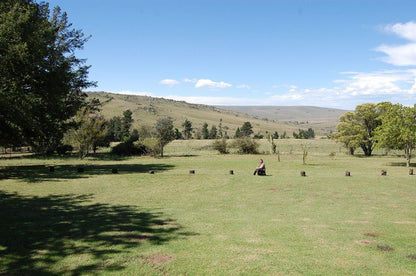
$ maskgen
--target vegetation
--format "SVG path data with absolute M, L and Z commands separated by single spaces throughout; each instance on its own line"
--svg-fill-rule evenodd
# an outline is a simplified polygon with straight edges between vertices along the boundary
M 84 65 L 84 60 L 77 58 L 74 53 L 83 47 L 88 38 L 79 30 L 71 29 L 71 25 L 68 21 L 66 13 L 62 13 L 58 7 L 51 13 L 47 4 L 43 3 L 39 4 L 32 0 L 6 0 L 0 2 L 0 145 L 30 145 L 37 151 L 43 153 L 51 153 L 56 149 L 68 127 L 67 120 L 74 116 L 84 102 L 85 95 L 82 90 L 94 85 L 87 78 L 89 67 Z
M 410 167 L 413 150 L 416 148 L 416 105 L 413 107 L 408 107 L 398 104 L 393 105 L 385 103 L 385 109 L 384 113 L 381 117 L 381 124 L 375 131 L 375 135 L 374 140 L 377 141 L 377 146 L 381 148 L 404 150 L 407 167 Z
M 155 128 L 156 135 L 159 140 L 160 150 L 161 157 L 163 157 L 163 150 L 166 145 L 173 140 L 174 140 L 175 134 L 173 128 L 173 123 L 172 118 L 168 117 L 163 117 L 158 119 L 156 123 Z
M 101 154 L 81 160 L 70 157 L 56 157 L 48 159 L 28 158 L 9 158 L 1 160 L 0 177 L 0 273 L 7 275 L 160 275 L 240 275 L 244 274 L 263 275 L 412 275 L 416 273 L 414 241 L 416 237 L 414 218 L 416 214 L 415 208 L 416 186 L 397 150 L 393 150 L 385 157 L 380 149 L 374 149 L 372 158 L 358 158 L 365 153 L 358 147 L 356 156 L 344 155 L 334 141 L 323 139 L 308 140 L 309 148 L 307 164 L 302 166 L 302 144 L 306 140 L 284 139 L 278 141 L 282 161 L 278 162 L 276 155 L 262 155 L 267 167 L 268 177 L 251 176 L 259 158 L 251 155 L 219 154 L 210 147 L 211 140 L 192 140 L 173 141 L 164 147 L 167 158 L 134 157 L 111 159 L 111 155 Z M 259 151 L 268 151 L 270 142 L 258 139 Z M 77 167 L 83 165 L 85 173 L 77 173 Z M 387 176 L 380 176 L 380 169 L 388 170 Z M 299 170 L 305 170 L 307 177 L 299 177 Z M 46 166 L 56 166 L 52 174 Z M 118 174 L 111 173 L 111 168 L 118 168 Z M 351 173 L 351 177 L 344 176 L 347 168 Z M 197 171 L 193 176 L 188 173 L 190 169 Z M 229 170 L 234 170 L 234 175 L 229 175 Z
M 293 137 L 296 139 L 311 139 L 315 138 L 315 133 L 313 129 L 312 128 L 308 128 L 308 130 L 305 130 L 299 129 L 298 133 L 294 132 L 293 133 Z
M 371 156 L 376 141 L 373 138 L 375 129 L 382 124 L 381 123 L 380 116 L 383 114 L 385 103 L 376 104 L 368 103 L 366 104 L 358 105 L 354 112 L 348 112 L 340 117 L 340 122 L 337 126 L 337 132 L 332 134 L 332 138 L 344 144 L 348 148 L 350 153 L 353 154 L 356 148 L 360 145 L 366 156 Z
M 212 145 L 214 149 L 218 151 L 218 152 L 222 154 L 226 154 L 228 153 L 228 149 L 227 140 L 223 138 L 224 139 L 221 139 L 215 140 L 213 144 Z

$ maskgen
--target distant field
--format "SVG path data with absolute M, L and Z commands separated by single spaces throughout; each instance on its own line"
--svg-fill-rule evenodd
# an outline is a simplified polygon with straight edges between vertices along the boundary
M 196 140 L 171 142 L 166 148 L 166 158 L 135 157 L 117 158 L 104 154 L 82 160 L 74 158 L 57 158 L 42 159 L 26 157 L 0 160 L 0 275 L 260 275 L 416 275 L 416 176 L 410 176 L 402 158 L 397 151 L 385 156 L 379 151 L 375 157 L 349 156 L 333 141 L 322 139 L 308 141 L 310 150 L 306 165 L 302 165 L 301 145 L 305 140 L 276 140 L 281 154 L 281 161 L 274 155 L 219 155 L 209 147 L 212 141 Z M 251 175 L 260 158 L 264 158 L 267 168 L 267 177 Z M 261 142 L 261 151 L 268 152 L 267 141 Z M 76 173 L 79 166 L 85 167 L 85 173 Z M 380 176 L 381 169 L 387 170 L 387 176 Z M 110 173 L 113 168 L 119 169 L 118 175 Z M 306 171 L 306 177 L 300 177 L 300 170 Z M 351 171 L 351 177 L 345 177 L 345 170 Z M 48 172 L 51 165 L 55 166 L 55 172 Z M 196 174 L 189 174 L 189 170 L 195 170 Z

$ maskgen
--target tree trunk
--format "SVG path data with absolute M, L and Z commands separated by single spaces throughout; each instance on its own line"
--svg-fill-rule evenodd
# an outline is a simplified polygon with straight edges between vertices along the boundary
M 405 154 L 407 162 L 406 161 L 406 166 L 409 167 L 410 167 L 411 163 L 412 148 L 410 147 L 406 147 L 405 150 Z
M 164 147 L 162 145 L 161 147 L 161 156 L 163 159 L 163 151 Z
M 354 155 L 355 149 L 356 148 L 350 147 L 349 149 L 349 153 L 350 155 Z

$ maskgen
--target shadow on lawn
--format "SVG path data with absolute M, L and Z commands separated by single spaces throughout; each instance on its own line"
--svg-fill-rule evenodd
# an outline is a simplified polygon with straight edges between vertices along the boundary
M 388 164 L 391 166 L 405 167 L 407 166 L 406 162 L 392 162 Z M 411 162 L 410 167 L 416 167 L 416 163 L 412 163 Z
M 155 213 L 140 210 L 136 207 L 95 203 L 88 205 L 91 195 L 55 195 L 44 197 L 29 197 L 0 191 L 0 275 L 66 275 L 99 274 L 105 271 L 115 271 L 122 270 L 126 261 L 112 261 L 113 254 L 129 254 L 129 249 L 139 247 L 142 243 L 147 242 L 158 245 L 177 239 L 196 234 L 183 231 L 181 226 L 171 219 L 163 218 L 164 214 L 159 212 Z M 72 260 L 65 260 L 59 267 L 54 270 L 50 267 L 71 256 Z M 144 258 L 139 255 L 132 258 Z
M 49 172 L 49 167 L 42 165 L 14 166 L 8 166 L 0 169 L 0 179 L 12 178 L 19 179 L 29 182 L 50 181 L 57 181 L 60 179 L 70 179 L 85 178 L 94 175 L 112 174 L 112 169 L 117 169 L 119 174 L 132 173 L 144 173 L 150 170 L 161 171 L 172 169 L 175 166 L 167 164 L 112 164 L 110 165 L 58 165 L 54 167 L 54 172 Z M 80 173 L 76 170 L 80 167 L 83 167 L 84 172 Z

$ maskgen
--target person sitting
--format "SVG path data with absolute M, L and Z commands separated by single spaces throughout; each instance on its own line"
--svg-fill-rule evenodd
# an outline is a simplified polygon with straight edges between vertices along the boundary
M 266 171 L 265 162 L 264 164 L 263 159 L 260 159 L 260 163 L 258 167 L 257 166 L 253 174 L 254 175 L 258 174 L 259 175 L 266 175 Z

